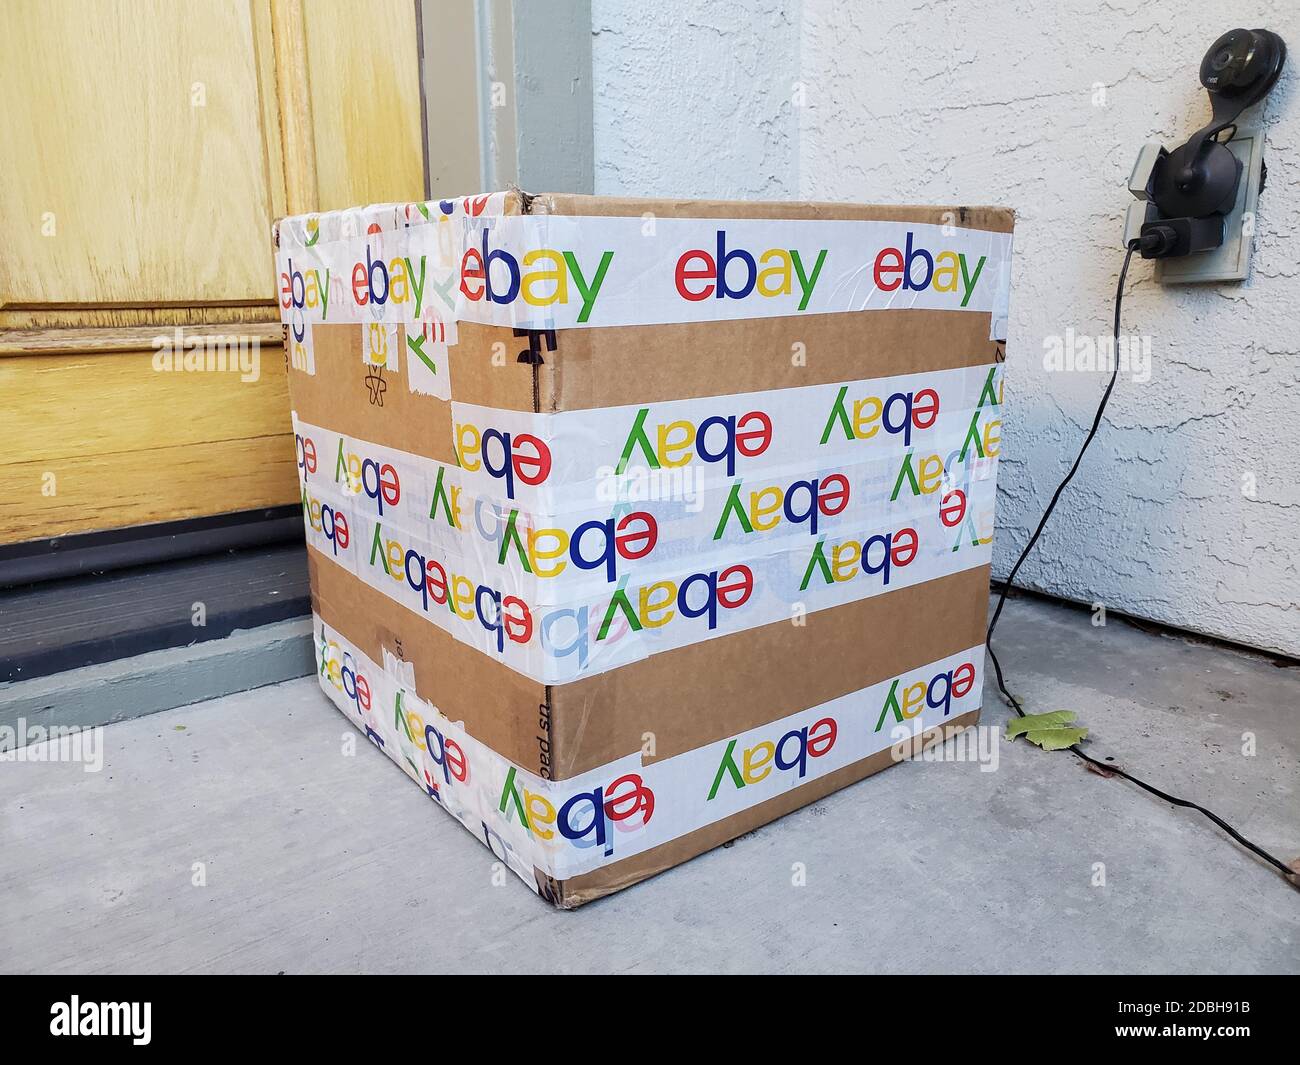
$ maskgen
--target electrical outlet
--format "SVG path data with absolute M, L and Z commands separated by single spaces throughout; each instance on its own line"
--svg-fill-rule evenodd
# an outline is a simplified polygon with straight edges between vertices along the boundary
M 1156 261 L 1154 277 L 1161 284 L 1174 284 L 1246 280 L 1249 274 L 1256 224 L 1258 200 L 1264 173 L 1263 160 L 1264 137 L 1262 102 L 1241 115 L 1237 130 L 1226 146 L 1243 164 L 1242 177 L 1233 209 L 1224 219 L 1224 241 L 1220 247 L 1186 256 Z
M 1233 209 L 1223 218 L 1224 236 L 1222 245 L 1213 249 L 1179 257 L 1157 260 L 1154 275 L 1159 284 L 1175 284 L 1245 280 L 1249 274 L 1256 225 L 1258 201 L 1265 173 L 1263 161 L 1264 144 L 1263 101 L 1241 114 L 1235 133 L 1226 146 L 1242 164 L 1242 175 Z M 1163 148 L 1158 142 L 1148 142 L 1140 152 L 1126 186 L 1135 200 L 1126 213 L 1123 241 L 1126 247 L 1140 236 L 1143 225 L 1159 215 L 1150 198 L 1150 184 L 1153 170 Z

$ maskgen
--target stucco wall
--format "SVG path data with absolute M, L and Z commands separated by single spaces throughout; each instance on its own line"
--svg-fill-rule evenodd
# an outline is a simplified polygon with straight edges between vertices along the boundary
M 780 199 L 798 196 L 798 123 L 790 105 L 791 83 L 799 63 L 801 18 L 798 5 L 765 0 L 740 5 L 722 0 L 670 0 L 646 4 L 609 0 L 592 0 L 595 181 L 597 194 Z
M 1263 648 L 1300 656 L 1300 78 L 1300 10 L 1292 0 L 1153 0 L 1067 1 L 993 0 L 754 3 L 664 0 L 650 7 L 599 0 L 592 3 L 597 193 L 1006 204 L 1018 210 L 995 573 L 1005 574 L 1078 447 L 1106 379 L 1101 372 L 1049 372 L 1043 361 L 1053 338 L 1108 335 L 1128 170 L 1144 141 L 1183 139 L 1208 117 L 1208 102 L 1195 77 L 1201 56 L 1217 35 L 1236 25 L 1273 27 L 1293 45 L 1289 71 L 1268 105 L 1267 185 L 1260 204 L 1253 276 L 1246 284 L 1163 288 L 1139 260 L 1131 270 L 1123 324 L 1150 353 L 1149 371 L 1121 375 L 1106 424 L 1032 559 L 1021 572 L 1020 583 L 1062 596 Z

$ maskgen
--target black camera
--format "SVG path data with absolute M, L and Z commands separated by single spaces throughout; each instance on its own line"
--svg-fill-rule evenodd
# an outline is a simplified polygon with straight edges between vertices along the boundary
M 1265 29 L 1234 29 L 1221 36 L 1209 49 L 1200 66 L 1200 81 L 1209 93 L 1212 106 L 1212 121 L 1171 152 L 1162 150 L 1151 173 L 1149 194 L 1159 216 L 1142 225 L 1139 249 L 1143 259 L 1165 258 L 1213 249 L 1223 244 L 1223 218 L 1234 209 L 1241 177 L 1242 163 L 1218 136 L 1234 125 L 1241 113 L 1265 97 L 1278 80 L 1285 61 L 1286 47 L 1280 35 Z
M 1201 64 L 1200 81 L 1209 92 L 1231 100 L 1245 97 L 1242 108 L 1261 100 L 1276 83 L 1284 63 L 1286 50 L 1283 40 L 1273 31 L 1234 29 L 1223 35 L 1211 46 Z

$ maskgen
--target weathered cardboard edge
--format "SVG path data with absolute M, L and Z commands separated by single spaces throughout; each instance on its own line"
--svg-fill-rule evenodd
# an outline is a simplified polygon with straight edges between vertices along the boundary
M 567 880 L 555 882 L 556 896 L 552 901 L 560 909 L 574 909 L 650 878 L 712 850 L 730 841 L 896 764 L 895 747 L 890 747 L 829 774 L 647 851 Z M 978 724 L 981 708 L 977 708 L 955 719 L 928 730 L 904 744 L 913 755 L 937 740 L 943 742 L 960 732 Z

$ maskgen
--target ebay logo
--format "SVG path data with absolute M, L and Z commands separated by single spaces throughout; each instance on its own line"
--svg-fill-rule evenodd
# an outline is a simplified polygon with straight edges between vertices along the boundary
M 836 473 L 826 477 L 795 481 L 787 487 L 771 486 L 749 493 L 748 508 L 742 506 L 740 499 L 741 481 L 736 481 L 730 490 L 713 537 L 716 541 L 722 536 L 733 513 L 744 533 L 765 532 L 777 527 L 783 519 L 795 526 L 807 524 L 812 535 L 818 533 L 818 515 L 833 516 L 843 511 L 849 502 L 850 486 L 846 476 Z
M 613 595 L 597 638 L 601 640 L 605 637 L 616 613 L 621 610 L 632 630 L 664 627 L 678 614 L 689 619 L 707 617 L 709 631 L 717 627 L 719 609 L 737 609 L 748 601 L 753 591 L 754 581 L 752 570 L 747 565 L 734 565 L 724 570 L 693 573 L 679 583 L 671 580 L 658 581 L 640 588 L 636 608 L 622 586 Z M 696 589 L 702 594 L 695 594 L 696 604 L 690 603 Z
M 570 303 L 570 285 L 577 294 L 582 304 L 577 320 L 580 324 L 588 321 L 614 255 L 612 250 L 605 251 L 593 270 L 589 262 L 585 272 L 580 265 L 574 252 L 545 248 L 531 250 L 519 258 L 507 250 L 490 246 L 490 230 L 486 226 L 482 231 L 481 246 L 468 248 L 462 257 L 460 291 L 469 302 L 487 301 L 498 304 L 509 304 L 520 298 L 530 306 L 541 307 Z
M 524 828 L 541 840 L 550 841 L 558 835 L 579 848 L 601 847 L 606 858 L 614 853 L 614 844 L 611 829 L 630 831 L 649 825 L 655 805 L 654 793 L 637 773 L 627 774 L 606 785 L 572 795 L 557 809 L 546 795 L 516 786 L 517 770 L 511 765 L 504 782 L 498 811 L 511 817 L 511 807 Z
M 280 273 L 280 306 L 284 312 L 291 312 L 291 328 L 294 339 L 300 344 L 305 342 L 307 328 L 304 309 L 322 308 L 322 319 L 327 318 L 329 301 L 331 297 L 330 271 L 326 268 L 323 279 L 318 269 L 303 271 L 294 268 L 291 256 L 287 262 L 287 270 Z
M 305 515 L 312 529 L 325 537 L 331 546 L 333 555 L 337 557 L 340 549 L 346 550 L 350 542 L 349 525 L 345 514 L 311 495 L 304 485 L 301 501 Z
M 314 442 L 311 438 L 295 433 L 295 452 L 298 469 L 302 472 L 304 479 L 317 472 L 318 466 L 317 452 Z
M 909 230 L 906 235 L 904 250 L 894 247 L 883 248 L 878 254 L 873 265 L 873 276 L 877 289 L 888 292 L 899 290 L 919 292 L 931 287 L 935 292 L 962 293 L 961 308 L 967 306 L 987 258 L 982 255 L 971 272 L 964 253 L 946 250 L 935 253 L 914 246 L 914 233 Z
M 828 560 L 825 549 L 825 537 L 819 540 L 815 546 L 800 586 L 801 591 L 806 590 L 815 570 L 819 572 L 825 584 L 848 582 L 863 574 L 881 577 L 882 586 L 888 587 L 893 569 L 906 567 L 917 557 L 919 544 L 918 535 L 913 528 L 905 528 L 893 533 L 874 535 L 863 540 L 844 539 L 833 546 Z
M 709 630 L 716 628 L 720 610 L 736 610 L 748 601 L 754 590 L 753 571 L 747 565 L 735 565 L 721 571 L 696 572 L 681 581 L 663 580 L 640 587 L 633 597 L 621 583 L 602 614 L 585 605 L 575 608 L 565 607 L 553 610 L 541 618 L 542 649 L 557 660 L 576 654 L 580 668 L 585 669 L 593 643 L 612 644 L 628 633 L 664 627 L 679 615 L 689 619 L 707 617 Z M 567 635 L 571 625 L 573 629 L 572 638 Z
M 552 470 L 552 457 L 548 445 L 534 435 L 525 433 L 516 435 L 493 428 L 481 430 L 472 423 L 453 423 L 453 444 L 457 462 L 463 469 L 473 472 L 483 469 L 494 479 L 504 480 L 507 498 L 514 499 L 515 480 L 534 487 L 544 482 Z
M 850 408 L 845 402 L 849 388 L 846 384 L 840 388 L 831 409 L 820 440 L 822 446 L 827 443 L 837 426 L 848 441 L 870 439 L 876 436 L 883 426 L 888 436 L 902 434 L 904 445 L 910 446 L 913 429 L 924 430 L 934 425 L 940 410 L 940 400 L 937 392 L 930 387 L 916 392 L 897 392 L 884 399 L 876 396 L 867 396 L 853 400 Z
M 511 509 L 501 539 L 497 563 L 504 566 L 509 549 L 513 546 L 525 571 L 541 578 L 557 577 L 570 563 L 580 570 L 604 569 L 607 582 L 616 581 L 618 559 L 633 561 L 647 556 L 654 548 L 658 538 L 658 524 L 653 515 L 645 511 L 630 512 L 620 519 L 592 520 L 580 524 L 571 534 L 562 528 L 526 528 L 527 549 L 519 533 L 519 511 Z
M 735 761 L 734 754 L 738 741 L 732 738 L 727 745 L 706 801 L 710 801 L 715 798 L 724 779 L 728 777 L 737 790 L 759 783 L 774 771 L 786 772 L 796 768 L 798 778 L 802 779 L 806 776 L 809 758 L 820 758 L 832 749 L 837 737 L 837 723 L 832 717 L 819 719 L 811 728 L 792 729 L 775 742 L 765 740 L 743 750 L 739 764 Z
M 718 299 L 744 299 L 756 290 L 760 297 L 769 298 L 792 295 L 792 282 L 797 276 L 800 292 L 799 311 L 806 310 L 829 249 L 820 249 L 810 271 L 806 267 L 799 251 L 795 249 L 770 248 L 756 254 L 742 248 L 727 249 L 725 229 L 716 231 L 715 255 L 703 249 L 692 249 L 681 255 L 676 263 L 674 280 L 677 293 L 687 301 L 698 302 L 712 297 Z
M 427 725 L 425 729 L 425 747 L 431 760 L 439 769 L 445 784 L 450 785 L 453 779 L 462 784 L 468 782 L 469 766 L 463 748 L 454 740 L 446 739 L 440 731 L 432 725 Z
M 380 257 L 373 257 L 368 243 L 365 259 L 356 261 L 351 270 L 351 294 L 357 306 L 373 305 L 380 308 L 389 302 L 406 305 L 413 319 L 420 319 L 426 283 L 426 256 L 419 256 L 417 273 L 409 257 L 397 257 L 387 261 Z
M 425 556 L 413 548 L 407 548 L 395 538 L 385 538 L 382 525 L 376 523 L 368 565 L 377 566 L 397 583 L 402 583 L 420 597 L 421 609 L 427 613 L 431 603 L 446 607 L 465 622 L 477 620 L 481 627 L 495 636 L 496 651 L 503 652 L 505 639 L 520 644 L 526 644 L 532 637 L 533 621 L 531 610 L 523 600 L 474 581 L 468 576 L 450 573 L 440 561 Z
M 929 678 L 916 680 L 905 685 L 900 696 L 899 687 L 904 678 L 896 678 L 891 685 L 874 732 L 880 731 L 888 715 L 892 713 L 895 721 L 899 723 L 918 717 L 926 707 L 936 710 L 942 709 L 945 717 L 949 714 L 952 700 L 962 698 L 971 691 L 976 677 L 974 663 L 965 662 L 954 670 L 941 671 Z
M 372 690 L 365 676 L 356 670 L 354 660 L 350 652 L 343 651 L 337 643 L 328 640 L 322 632 L 319 650 L 320 664 L 320 676 L 325 678 L 353 704 L 360 717 L 372 709 Z
M 335 470 L 335 483 L 346 483 L 347 489 L 354 494 L 363 493 L 377 504 L 378 515 L 383 516 L 385 502 L 391 507 L 399 503 L 401 496 L 400 482 L 396 469 L 389 463 L 381 463 L 354 453 L 345 453 L 343 441 L 340 437 Z
M 634 451 L 639 448 L 648 466 L 653 469 L 682 467 L 690 463 L 696 454 L 706 463 L 724 462 L 727 476 L 735 476 L 736 453 L 748 457 L 762 455 L 772 443 L 772 423 L 769 415 L 760 411 L 751 411 L 742 415 L 717 415 L 706 418 L 697 425 L 684 419 L 655 426 L 653 446 L 645 428 L 650 408 L 641 408 L 636 415 L 615 471 L 617 476 L 625 473 Z

